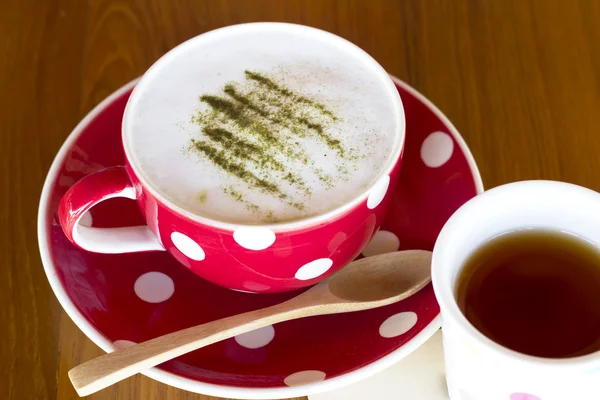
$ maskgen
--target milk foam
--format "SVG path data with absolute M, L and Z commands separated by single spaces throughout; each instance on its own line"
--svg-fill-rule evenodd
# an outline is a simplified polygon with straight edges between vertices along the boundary
M 389 165 L 395 148 L 399 151 L 400 117 L 388 79 L 374 62 L 360 54 L 347 43 L 336 39 L 323 40 L 322 33 L 299 34 L 293 29 L 271 29 L 233 30 L 216 34 L 205 34 L 201 39 L 185 43 L 153 66 L 138 85 L 128 106 L 125 128 L 125 146 L 134 167 L 154 189 L 171 202 L 196 215 L 225 222 L 244 223 L 284 222 L 324 214 L 352 200 L 369 188 Z M 234 113 L 215 109 L 210 100 L 216 98 L 234 105 Z M 242 103 L 249 98 L 261 108 L 250 109 Z

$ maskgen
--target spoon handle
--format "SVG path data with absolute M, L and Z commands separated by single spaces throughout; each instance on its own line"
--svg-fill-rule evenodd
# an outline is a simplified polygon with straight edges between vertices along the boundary
M 192 327 L 156 338 L 133 346 L 115 351 L 86 362 L 70 370 L 68 374 L 73 385 L 79 396 L 87 396 L 135 374 L 182 355 L 217 342 L 269 325 L 300 317 L 304 313 L 300 310 L 284 306 L 286 302 L 274 306 L 233 316 Z

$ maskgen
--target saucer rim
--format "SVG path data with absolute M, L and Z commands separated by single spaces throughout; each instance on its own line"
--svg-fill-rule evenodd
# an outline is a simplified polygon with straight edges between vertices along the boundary
M 441 326 L 441 318 L 439 314 L 407 343 L 376 360 L 344 374 L 318 382 L 292 387 L 259 388 L 226 386 L 203 382 L 178 375 L 155 367 L 141 373 L 162 383 L 184 390 L 196 393 L 219 397 L 260 400 L 306 396 L 336 389 L 369 377 L 387 368 L 413 352 L 429 339 Z M 106 352 L 113 352 L 117 347 L 94 327 L 79 311 L 67 294 L 56 272 L 50 252 L 48 224 L 52 217 L 49 205 L 54 183 L 68 153 L 83 131 L 105 108 L 135 86 L 140 78 L 136 78 L 119 88 L 94 107 L 74 128 L 59 149 L 47 173 L 41 194 L 38 210 L 38 243 L 43 267 L 51 288 L 63 309 L 79 329 L 94 343 Z M 483 193 L 484 189 L 480 173 L 471 151 L 458 131 L 445 115 L 430 101 L 418 91 L 400 79 L 390 74 L 392 81 L 414 96 L 433 112 L 448 127 L 448 133 L 453 137 L 468 163 L 477 194 Z

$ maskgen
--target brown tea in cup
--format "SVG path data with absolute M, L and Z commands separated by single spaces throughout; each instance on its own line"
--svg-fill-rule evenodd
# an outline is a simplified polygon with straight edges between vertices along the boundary
M 564 358 L 580 356 L 600 350 L 600 249 L 579 237 L 558 231 L 528 229 L 501 235 L 484 244 L 468 258 L 459 274 L 456 287 L 456 297 L 459 308 L 472 325 L 482 333 L 502 346 L 528 355 L 551 358 Z

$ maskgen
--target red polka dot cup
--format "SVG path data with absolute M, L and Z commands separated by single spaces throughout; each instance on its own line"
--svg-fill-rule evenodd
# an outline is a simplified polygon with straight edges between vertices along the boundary
M 460 270 L 471 254 L 485 242 L 503 233 L 526 229 L 540 229 L 568 232 L 600 246 L 600 194 L 572 184 L 548 181 L 524 181 L 497 187 L 477 196 L 466 203 L 448 220 L 437 239 L 433 252 L 432 269 L 432 280 L 435 294 L 440 306 L 447 382 L 451 400 L 541 400 L 600 399 L 600 352 L 578 357 L 555 359 L 530 356 L 503 347 L 478 331 L 461 312 L 455 299 L 455 289 Z M 556 314 L 556 325 L 564 329 L 564 318 Z M 519 330 L 519 325 L 511 329 Z
M 339 270 L 360 254 L 380 225 L 389 207 L 399 174 L 405 133 L 405 122 L 401 100 L 392 81 L 380 65 L 355 45 L 330 33 L 297 25 L 273 23 L 259 23 L 222 28 L 194 38 L 167 53 L 141 78 L 128 102 L 122 125 L 122 135 L 126 164 L 101 170 L 85 177 L 71 187 L 61 200 L 59 211 L 60 223 L 68 239 L 77 246 L 91 252 L 115 254 L 148 251 L 167 251 L 184 266 L 208 281 L 235 290 L 259 293 L 290 291 L 314 284 Z M 386 117 L 393 121 L 392 144 L 387 150 L 387 160 L 370 184 L 352 193 L 352 198 L 340 205 L 334 205 L 321 214 L 279 223 L 237 223 L 208 217 L 191 211 L 174 202 L 149 182 L 130 139 L 132 127 L 141 116 L 139 111 L 143 106 L 140 94 L 145 92 L 157 78 L 155 72 L 169 61 L 194 62 L 194 50 L 208 40 L 215 41 L 233 35 L 241 38 L 258 37 L 266 31 L 331 43 L 342 57 L 360 59 L 365 66 L 360 78 L 381 82 L 382 92 L 378 104 L 385 104 L 391 111 Z M 111 228 L 92 227 L 85 225 L 86 213 L 96 204 L 116 197 L 122 197 L 135 200 L 146 220 L 146 226 Z M 360 82 L 356 82 L 356 90 L 360 90 Z

